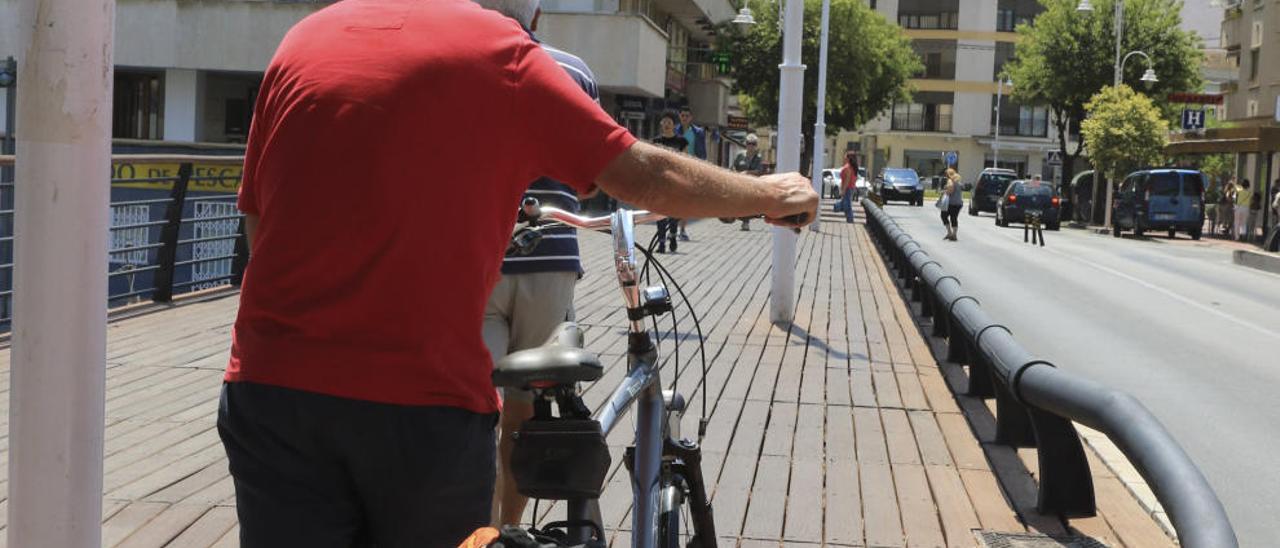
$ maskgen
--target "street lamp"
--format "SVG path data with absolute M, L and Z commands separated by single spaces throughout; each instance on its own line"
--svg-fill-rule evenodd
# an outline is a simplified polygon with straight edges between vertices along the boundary
M 1123 17 L 1124 7 L 1123 0 L 1115 0 L 1115 16 L 1114 20 L 1115 40 L 1115 59 L 1113 81 L 1113 86 L 1118 86 L 1122 83 L 1124 62 L 1131 56 L 1137 54 L 1141 55 L 1147 60 L 1148 68 L 1144 73 L 1140 80 L 1146 84 L 1148 88 L 1158 80 L 1153 69 L 1153 63 L 1149 55 L 1140 51 L 1132 51 L 1122 57 L 1122 41 L 1124 21 Z M 1114 190 L 1114 183 L 1109 183 L 1106 188 L 1106 208 L 1104 212 L 1104 225 L 1109 228 L 1112 222 L 1111 215 L 1111 206 Z M 1077 7 L 1077 12 L 1086 13 L 1095 11 L 1089 0 L 1080 0 Z M 1098 182 L 1099 173 L 1095 169 L 1095 189 Z
M 756 24 L 752 11 L 748 7 L 744 6 L 739 11 L 736 17 L 731 22 L 739 28 L 745 30 L 746 28 Z
M 995 109 L 996 116 L 995 123 L 995 139 L 993 149 L 993 168 L 999 168 L 998 164 L 1000 129 L 1001 106 L 1002 96 L 1002 90 L 1004 85 L 1008 85 L 1012 88 L 1012 82 L 1010 78 L 1006 77 L 997 81 L 997 101 Z M 1084 0 L 1086 3 L 1088 0 Z

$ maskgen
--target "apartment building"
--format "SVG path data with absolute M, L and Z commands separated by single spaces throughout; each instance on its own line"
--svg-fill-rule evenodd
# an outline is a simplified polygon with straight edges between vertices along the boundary
M 1225 7 L 1221 36 L 1221 45 L 1226 51 L 1228 64 L 1235 72 L 1235 79 L 1225 87 L 1224 107 L 1226 120 L 1237 126 L 1280 127 L 1280 0 L 1233 0 Z M 1273 154 L 1241 154 L 1237 164 L 1237 176 L 1254 181 L 1273 181 L 1280 177 L 1280 166 L 1273 160 Z
M 223 0 L 194 2 L 175 0 L 121 0 L 117 1 L 113 130 L 118 149 L 160 148 L 196 143 L 207 145 L 243 143 L 247 136 L 251 113 L 263 71 L 286 31 L 303 17 L 328 5 L 329 1 Z M 693 108 L 697 122 L 708 127 L 708 150 L 714 160 L 723 141 L 720 137 L 735 104 L 730 95 L 730 82 L 713 67 L 709 47 L 715 23 L 732 18 L 736 12 L 727 0 L 544 0 L 539 37 L 545 42 L 583 57 L 596 73 L 602 93 L 601 105 L 641 138 L 656 132 L 656 118 L 663 108 L 688 104 Z M 18 32 L 0 32 L 0 62 L 19 53 Z M 0 0 L 0 22 L 17 21 L 19 0 Z M 4 96 L 0 95 L 0 132 L 5 126 Z
M 831 158 L 841 158 L 846 150 L 856 150 L 874 170 L 889 166 L 913 168 L 923 176 L 937 176 L 945 169 L 944 156 L 953 151 L 958 157 L 956 168 L 966 180 L 973 181 L 984 167 L 998 165 L 1025 174 L 1042 174 L 1048 179 L 1056 172 L 1047 162 L 1047 153 L 1059 147 L 1047 107 L 1021 104 L 1009 98 L 1010 87 L 997 82 L 997 76 L 1013 55 L 1017 24 L 1030 22 L 1044 9 L 1034 0 L 869 0 L 871 7 L 901 26 L 926 68 L 910 82 L 916 90 L 911 100 L 893 105 L 888 111 L 856 132 L 844 132 L 833 140 Z M 996 108 L 999 102 L 999 133 L 997 151 Z

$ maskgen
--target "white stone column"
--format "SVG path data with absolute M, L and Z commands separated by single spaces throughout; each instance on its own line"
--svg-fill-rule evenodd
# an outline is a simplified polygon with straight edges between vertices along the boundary
M 21 49 L 17 97 L 17 191 L 15 209 L 14 301 L 9 414 L 10 436 L 7 546 L 19 547 L 96 548 L 101 545 L 105 379 L 107 270 L 110 146 L 112 114 L 114 0 L 26 0 L 21 2 L 16 24 Z
M 205 79 L 202 71 L 187 69 L 167 69 L 165 73 L 164 90 L 164 126 L 163 139 L 169 141 L 197 142 L 203 140 L 204 128 L 205 93 Z

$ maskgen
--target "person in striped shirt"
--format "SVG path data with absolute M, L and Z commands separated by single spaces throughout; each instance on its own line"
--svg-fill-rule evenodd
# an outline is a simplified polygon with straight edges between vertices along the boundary
M 574 286 L 582 273 L 576 230 L 568 226 L 544 229 L 541 240 L 530 254 L 504 257 L 501 276 L 486 305 L 483 326 L 483 338 L 495 363 L 509 353 L 539 346 L 547 340 L 560 322 L 573 319 Z M 518 524 L 528 499 L 518 493 L 509 463 L 515 442 L 510 435 L 533 415 L 532 393 L 524 390 L 505 388 L 500 423 L 498 474 L 494 494 L 492 520 L 495 527 Z M 523 198 L 534 197 L 543 205 L 577 213 L 580 209 L 579 196 L 572 187 L 547 177 L 532 182 Z M 598 91 L 592 71 L 580 58 L 540 42 L 543 48 L 592 100 L 598 101 Z M 533 37 L 539 14 L 539 0 L 475 0 L 479 4 L 515 19 Z

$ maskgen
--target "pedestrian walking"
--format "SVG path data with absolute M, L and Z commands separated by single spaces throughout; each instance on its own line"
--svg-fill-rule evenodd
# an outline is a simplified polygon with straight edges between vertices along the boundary
M 1248 234 L 1249 222 L 1251 215 L 1251 206 L 1253 199 L 1253 193 L 1251 189 L 1251 185 L 1249 179 L 1242 179 L 1240 184 L 1235 193 L 1234 222 L 1234 238 L 1240 241 L 1245 241 Z
M 758 136 L 752 133 L 747 135 L 745 139 L 746 151 L 740 153 L 736 156 L 732 166 L 734 171 L 748 175 L 759 176 L 763 174 L 762 162 L 762 158 L 758 150 Z M 749 231 L 750 218 L 742 218 L 740 230 L 745 231 Z
M 659 122 L 660 136 L 653 139 L 653 143 L 676 152 L 685 153 L 688 149 L 688 140 L 683 136 L 677 133 L 677 114 L 667 111 L 660 116 Z M 669 240 L 671 253 L 675 253 L 678 247 L 677 230 L 680 219 L 668 217 L 657 222 L 658 242 L 657 253 L 665 253 Z
M 941 218 L 947 233 L 943 240 L 958 241 L 958 218 L 963 205 L 963 195 L 960 175 L 952 168 L 946 168 L 945 175 L 947 180 L 939 198 L 937 205 L 941 211 Z
M 491 520 L 500 401 L 491 379 L 493 364 L 482 334 L 484 307 L 500 277 L 502 251 L 509 245 L 516 203 L 532 181 L 544 176 L 566 183 L 582 195 L 596 188 L 646 209 L 674 216 L 733 217 L 764 214 L 771 224 L 794 227 L 793 214 L 813 219 L 819 200 L 808 179 L 794 173 L 751 179 L 636 140 L 568 77 L 554 59 L 508 18 L 470 2 L 435 0 L 364 0 L 334 3 L 305 17 L 288 31 L 266 68 L 254 108 L 238 199 L 251 256 L 244 277 L 217 414 L 217 426 L 234 483 L 240 546 L 454 546 Z M 505 150 L 501 162 L 490 161 L 494 148 Z
M 675 133 L 686 140 L 685 152 L 690 155 L 701 160 L 706 160 L 707 156 L 706 145 L 706 134 L 705 129 L 694 124 L 694 116 L 689 106 L 682 106 L 679 112 L 679 123 L 675 129 Z M 687 230 L 688 219 L 678 219 L 679 238 L 684 241 L 690 240 Z M 673 244 L 672 252 L 676 251 Z
M 1234 177 L 1230 177 L 1227 181 L 1222 191 L 1221 199 L 1218 206 L 1218 217 L 1221 233 L 1229 237 L 1233 237 L 1234 215 L 1235 202 L 1238 189 Z
M 856 192 L 856 183 L 858 175 L 858 162 L 857 153 L 853 151 L 848 151 L 845 158 L 845 162 L 840 172 L 841 181 L 840 188 L 841 192 L 840 205 L 840 209 L 844 212 L 845 218 L 847 223 L 854 223 L 854 217 L 852 203 L 852 199 Z
M 1257 235 L 1257 228 L 1261 220 L 1261 217 L 1265 209 L 1264 204 L 1265 204 L 1261 189 L 1253 190 L 1250 200 L 1249 211 L 1246 223 L 1246 241 L 1251 242 L 1255 242 Z
M 1217 230 L 1218 220 L 1218 209 L 1222 193 L 1219 180 L 1211 180 L 1208 188 L 1206 189 L 1202 200 L 1205 205 L 1205 219 L 1209 225 L 1207 233 L 1211 234 L 1215 234 Z
M 582 273 L 576 229 L 569 227 L 544 228 L 540 242 L 528 254 L 504 257 L 500 277 L 485 307 L 482 333 L 486 347 L 495 363 L 510 353 L 541 346 L 562 322 L 574 319 L 574 288 Z M 511 471 L 511 458 L 515 445 L 514 435 L 534 414 L 533 392 L 509 387 L 503 389 L 503 405 L 500 411 L 497 474 L 493 497 L 492 526 L 519 525 L 528 499 L 520 494 Z M 573 187 L 549 178 L 540 178 L 532 183 L 522 198 L 535 198 L 542 205 L 576 213 L 581 209 L 577 191 Z M 539 44 L 591 99 L 598 101 L 599 95 L 594 75 L 588 65 L 578 57 L 545 44 Z M 479 5 L 506 15 L 517 22 L 536 40 L 532 31 L 540 19 L 539 0 L 475 0 Z

